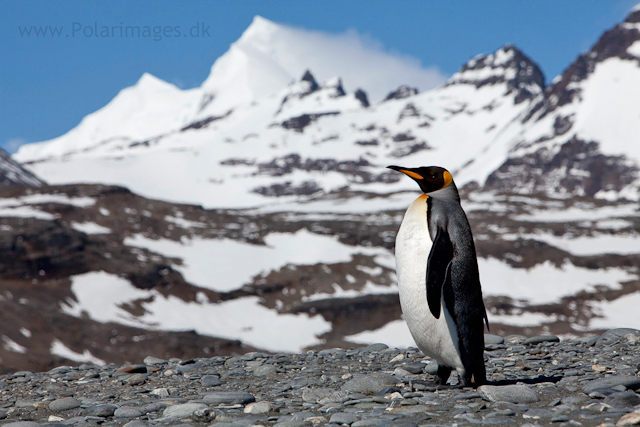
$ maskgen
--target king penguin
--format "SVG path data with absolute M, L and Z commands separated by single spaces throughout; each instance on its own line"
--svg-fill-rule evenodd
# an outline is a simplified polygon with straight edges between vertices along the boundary
M 388 168 L 404 173 L 417 182 L 423 193 L 407 209 L 396 238 L 395 256 L 401 306 L 404 317 L 411 334 L 420 350 L 438 362 L 435 384 L 446 384 L 452 370 L 456 369 L 462 386 L 478 386 L 486 383 L 486 373 L 483 356 L 484 348 L 484 321 L 488 322 L 483 301 L 473 236 L 466 215 L 461 206 L 458 191 L 451 174 L 444 168 L 435 166 L 412 168 L 389 166 Z

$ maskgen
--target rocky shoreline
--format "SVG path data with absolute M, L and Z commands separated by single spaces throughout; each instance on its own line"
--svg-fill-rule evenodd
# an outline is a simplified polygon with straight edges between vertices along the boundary
M 228 426 L 402 426 L 468 425 L 479 424 L 581 426 L 619 426 L 640 424 L 640 343 L 640 329 L 615 329 L 598 336 L 562 341 L 552 335 L 532 337 L 487 335 L 485 357 L 490 384 L 477 389 L 456 387 L 457 377 L 453 374 L 448 386 L 435 388 L 430 382 L 436 365 L 415 348 L 399 349 L 380 344 L 354 349 L 330 349 L 297 354 L 248 353 L 244 355 L 185 360 L 164 360 L 149 356 L 140 365 L 62 366 L 43 373 L 21 372 L 0 376 L 0 424 L 13 427 L 60 426 L 197 426 L 201 425 Z

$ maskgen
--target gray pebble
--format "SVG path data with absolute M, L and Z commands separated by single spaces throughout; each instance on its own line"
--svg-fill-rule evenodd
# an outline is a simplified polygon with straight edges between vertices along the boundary
M 143 406 L 140 408 L 142 412 L 146 414 L 152 412 L 156 412 L 165 409 L 169 404 L 165 402 L 155 402 Z
M 611 345 L 619 342 L 636 341 L 636 342 L 640 341 L 640 330 L 636 329 L 626 328 L 615 328 L 617 329 L 612 329 L 604 333 L 600 336 L 596 342 L 596 345 Z
M 207 408 L 207 405 L 202 403 L 184 403 L 166 407 L 163 412 L 163 418 L 186 418 L 191 417 L 196 410 L 203 409 Z
M 614 407 L 622 408 L 623 407 L 633 407 L 640 404 L 640 396 L 632 391 L 626 391 L 620 392 L 613 393 L 608 396 L 604 399 L 604 403 L 605 403 Z
M 81 402 L 73 397 L 64 397 L 66 398 L 57 399 L 49 403 L 49 410 L 56 412 L 68 410 L 77 408 L 81 406 Z
M 272 409 L 271 403 L 264 401 L 254 402 L 248 404 L 244 409 L 244 413 L 251 414 L 262 414 L 270 412 Z
M 392 420 L 376 418 L 370 418 L 364 419 L 355 422 L 350 426 L 355 427 L 382 427 L 391 426 L 393 422 Z
M 374 343 L 374 344 L 367 345 L 369 346 L 359 348 L 359 351 L 364 352 L 379 352 L 385 350 L 389 348 L 387 344 L 381 343 Z
M 212 392 L 204 396 L 203 400 L 205 404 L 211 404 L 215 405 L 224 404 L 244 404 L 256 401 L 255 398 L 252 394 L 245 392 Z
M 118 406 L 111 404 L 100 404 L 98 405 L 90 406 L 82 411 L 82 415 L 86 416 L 109 417 L 114 415 L 114 413 Z
M 546 342 L 560 342 L 560 338 L 554 335 L 539 335 L 541 336 L 536 336 L 528 338 L 524 340 L 523 344 L 527 345 L 538 344 Z
M 431 361 L 425 366 L 424 371 L 424 372 L 430 374 L 430 375 L 434 375 L 437 373 L 438 367 L 438 363 L 435 361 Z
M 128 406 L 121 406 L 114 411 L 114 417 L 119 418 L 134 418 L 142 416 L 143 412 L 138 407 Z
M 39 423 L 31 421 L 14 421 L 16 422 L 12 422 L 5 424 L 3 424 L 3 427 L 39 427 L 40 425 Z
M 516 424 L 516 421 L 512 419 L 507 418 L 495 417 L 484 417 L 482 423 L 483 424 Z M 472 422 L 474 421 L 468 420 Z
M 158 358 L 151 356 L 147 356 L 143 361 L 145 365 L 159 365 L 169 363 L 166 360 Z
M 274 365 L 270 364 L 266 365 L 264 365 L 258 366 L 253 369 L 253 374 L 256 376 L 264 376 L 276 374 L 277 370 L 277 369 Z
M 627 388 L 631 389 L 635 389 L 640 388 L 640 378 L 632 376 L 622 375 L 615 375 L 590 381 L 583 386 L 583 391 L 588 394 L 597 389 L 604 388 L 610 388 L 619 385 L 623 385 Z
M 122 427 L 145 427 L 148 425 L 145 421 L 139 420 L 133 420 L 123 425 L 125 426 Z
M 398 381 L 395 377 L 391 375 L 379 372 L 378 372 L 350 380 L 341 387 L 341 390 L 345 392 L 370 394 L 374 394 L 381 390 L 387 386 L 393 385 Z
M 556 414 L 553 412 L 549 410 L 545 409 L 531 409 L 529 410 L 523 414 L 523 418 L 528 419 L 553 418 Z
M 329 421 L 330 423 L 341 424 L 346 424 L 350 425 L 359 420 L 358 419 L 354 414 L 350 413 L 346 413 L 342 412 L 343 413 L 338 413 L 332 414 L 330 419 Z
M 484 339 L 485 345 L 498 344 L 503 344 L 505 341 L 503 337 L 497 335 L 489 334 L 484 334 Z
M 219 386 L 223 383 L 222 382 L 218 376 L 212 375 L 205 375 L 200 379 L 202 386 L 207 387 L 212 387 Z
M 516 403 L 532 403 L 540 401 L 537 394 L 529 388 L 525 386 L 517 385 L 495 386 L 484 385 L 479 387 L 477 391 L 482 398 L 489 401 L 500 401 Z

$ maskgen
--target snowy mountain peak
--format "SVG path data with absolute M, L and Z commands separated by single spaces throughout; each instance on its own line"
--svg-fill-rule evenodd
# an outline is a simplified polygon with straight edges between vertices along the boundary
M 407 98 L 411 96 L 417 95 L 420 91 L 416 88 L 405 85 L 402 85 L 393 91 L 387 94 L 383 101 L 383 102 L 388 101 L 394 99 L 402 99 Z
M 640 9 L 630 13 L 625 21 L 617 25 L 603 34 L 590 50 L 582 54 L 557 78 L 545 89 L 544 97 L 540 98 L 524 120 L 534 119 L 539 120 L 551 113 L 558 108 L 571 103 L 578 98 L 583 89 L 578 84 L 588 79 L 595 71 L 598 65 L 612 58 L 623 61 L 632 61 L 631 68 L 640 67 L 640 25 L 633 22 L 640 22 Z
M 631 9 L 625 20 L 626 23 L 640 23 L 640 3 L 639 3 Z
M 491 54 L 478 55 L 465 64 L 461 69 L 450 78 L 446 85 L 463 84 L 469 84 L 479 88 L 489 85 L 506 84 L 507 88 L 505 95 L 516 91 L 515 104 L 532 98 L 542 92 L 544 85 L 544 76 L 538 65 L 529 58 L 515 46 L 508 44 Z
M 180 91 L 180 89 L 174 85 L 163 80 L 145 71 L 142 75 L 136 83 L 136 84 L 127 89 L 135 88 L 145 90 L 171 90 Z

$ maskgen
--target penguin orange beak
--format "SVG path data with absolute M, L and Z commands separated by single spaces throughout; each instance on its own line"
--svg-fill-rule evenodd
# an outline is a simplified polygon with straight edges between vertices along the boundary
M 398 166 L 392 165 L 391 166 L 387 166 L 387 168 L 401 172 L 414 179 L 419 180 L 423 180 L 424 178 L 423 176 L 413 171 L 409 168 L 402 167 Z

